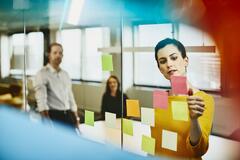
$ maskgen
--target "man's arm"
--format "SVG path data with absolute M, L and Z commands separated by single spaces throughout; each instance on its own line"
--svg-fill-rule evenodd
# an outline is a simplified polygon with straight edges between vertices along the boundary
M 80 123 L 80 117 L 78 116 L 77 107 L 73 94 L 72 89 L 72 85 L 70 84 L 69 94 L 69 98 L 70 108 L 73 113 L 76 124 L 77 129 L 78 128 Z
M 37 108 L 41 115 L 42 115 L 49 118 L 48 112 L 49 108 L 47 104 L 47 83 L 45 79 L 44 80 L 44 75 L 41 71 L 36 75 L 35 80 L 34 87 L 36 100 L 37 102 Z

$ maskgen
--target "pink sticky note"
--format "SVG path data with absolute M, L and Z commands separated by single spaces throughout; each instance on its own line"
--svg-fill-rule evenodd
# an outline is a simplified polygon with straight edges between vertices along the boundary
M 157 90 L 153 92 L 153 107 L 155 108 L 159 108 L 166 109 L 168 106 L 168 93 L 165 91 Z
M 186 77 L 182 76 L 171 76 L 171 80 L 172 92 L 174 94 L 183 94 L 187 95 L 188 91 L 187 90 L 187 81 Z

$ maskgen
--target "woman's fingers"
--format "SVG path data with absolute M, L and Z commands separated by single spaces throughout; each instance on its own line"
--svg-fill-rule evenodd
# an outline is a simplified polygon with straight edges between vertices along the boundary
M 189 101 L 198 101 L 203 102 L 203 99 L 200 97 L 194 96 L 190 96 L 186 99 Z
M 198 111 L 194 110 L 193 109 L 192 113 L 198 116 L 198 117 L 203 115 L 203 112 Z
M 189 109 L 195 111 L 204 112 L 205 108 L 201 106 L 197 105 L 189 105 Z
M 204 101 L 201 97 L 193 96 L 188 96 L 187 101 L 188 105 L 191 118 L 197 118 L 203 115 L 203 113 L 205 109 L 205 105 Z
M 202 107 L 205 107 L 205 103 L 204 102 L 194 101 L 188 101 L 188 105 L 198 105 Z
M 204 109 L 205 108 L 199 107 L 189 106 L 189 110 L 191 119 L 197 119 L 199 117 L 203 115 Z

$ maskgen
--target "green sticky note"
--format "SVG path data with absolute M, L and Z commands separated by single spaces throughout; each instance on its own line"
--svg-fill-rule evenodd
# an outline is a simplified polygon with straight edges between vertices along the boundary
M 127 134 L 131 136 L 133 136 L 133 122 L 131 120 L 125 119 L 123 117 L 123 133 Z
M 175 132 L 170 131 L 166 130 L 162 130 L 162 142 L 161 147 L 167 149 L 175 151 L 177 151 L 177 133 Z
M 155 153 L 155 139 L 144 135 L 142 135 L 142 142 L 141 146 L 142 150 L 150 154 L 154 155 Z
M 187 102 L 179 101 L 172 101 L 172 115 L 174 120 L 187 121 L 188 121 L 189 113 L 188 109 L 188 105 Z
M 94 126 L 94 112 L 85 110 L 85 124 L 92 126 Z
M 102 70 L 105 71 L 113 71 L 113 64 L 112 55 L 102 55 Z
M 106 126 L 110 128 L 116 128 L 116 114 L 108 112 L 105 112 L 105 118 Z
M 152 126 L 155 126 L 155 118 L 154 109 L 152 108 L 147 108 L 141 107 L 141 121 L 144 125 L 145 124 Z

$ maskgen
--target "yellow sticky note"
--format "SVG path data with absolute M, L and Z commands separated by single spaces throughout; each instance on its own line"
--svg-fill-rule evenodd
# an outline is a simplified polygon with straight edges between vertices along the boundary
M 113 64 L 112 55 L 102 55 L 102 70 L 105 71 L 113 71 Z
M 105 112 L 105 118 L 106 126 L 110 128 L 116 128 L 116 114 L 108 112 Z
M 155 113 L 153 108 L 147 108 L 141 107 L 141 121 L 143 124 L 152 125 L 150 126 L 155 126 Z
M 85 120 L 85 124 L 92 126 L 94 126 L 94 112 L 85 110 L 85 118 L 84 116 Z
M 164 130 L 162 130 L 162 142 L 161 147 L 167 149 L 175 151 L 177 151 L 177 133 L 175 132 Z
M 139 101 L 137 100 L 128 100 L 130 99 L 126 100 L 127 112 L 127 116 L 136 117 L 140 117 L 140 112 Z
M 172 101 L 172 105 L 171 103 L 172 109 L 172 115 L 174 120 L 187 121 L 188 121 L 189 113 L 188 109 L 188 105 L 187 102 L 179 101 Z
M 12 99 L 12 95 L 9 93 L 5 94 L 2 94 L 0 97 L 0 101 L 12 100 L 10 99 Z
M 133 122 L 130 120 L 123 118 L 123 133 L 128 134 L 128 135 L 133 136 Z
M 155 139 L 144 135 L 142 135 L 142 142 L 141 146 L 142 150 L 150 154 L 154 155 L 155 153 Z

